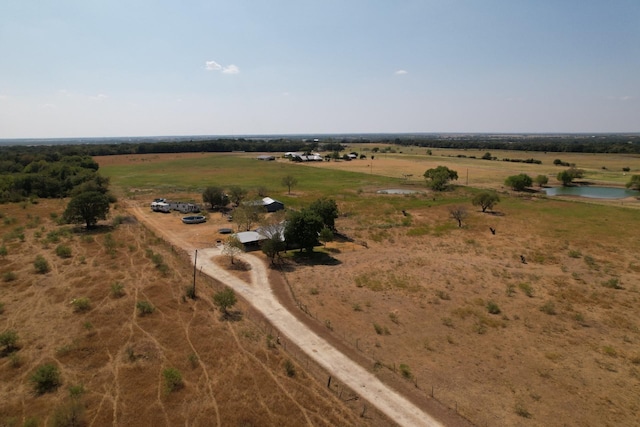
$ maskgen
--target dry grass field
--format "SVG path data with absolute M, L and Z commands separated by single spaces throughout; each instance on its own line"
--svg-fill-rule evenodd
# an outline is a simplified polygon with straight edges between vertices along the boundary
M 70 425 L 117 426 L 229 425 L 246 426 L 271 425 L 360 425 L 367 422 L 359 417 L 360 406 L 350 406 L 313 377 L 290 356 L 272 342 L 265 324 L 241 301 L 237 308 L 243 315 L 242 320 L 233 322 L 221 320 L 220 312 L 213 307 L 211 295 L 221 287 L 214 280 L 198 279 L 198 300 L 185 299 L 185 290 L 192 282 L 192 269 L 182 251 L 168 245 L 120 208 L 113 210 L 111 220 L 95 231 L 88 232 L 56 224 L 66 204 L 60 200 L 42 200 L 37 204 L 0 205 L 0 229 L 2 253 L 0 257 L 0 333 L 15 331 L 18 337 L 16 349 L 0 348 L 0 426 Z M 61 385 L 52 392 L 40 394 L 35 392 L 31 377 L 42 364 L 53 364 L 59 370 Z M 167 387 L 164 371 L 171 368 L 179 372 L 183 381 L 171 392 Z M 156 309 L 143 317 L 136 304 L 147 301 Z M 42 256 L 49 270 L 38 274 L 34 262 L 37 256 Z M 290 377 L 285 367 L 288 362 L 296 374 Z M 120 225 L 110 226 L 114 219 Z
M 357 354 L 362 364 L 415 397 L 433 396 L 477 425 L 563 426 L 639 425 L 640 397 L 640 240 L 635 232 L 640 216 L 636 199 L 604 203 L 511 194 L 501 187 L 505 176 L 521 172 L 553 175 L 562 169 L 550 164 L 557 157 L 586 169 L 588 180 L 624 184 L 619 168 L 628 165 L 637 173 L 637 158 L 587 157 L 548 154 L 541 166 L 455 157 L 456 152 L 419 153 L 417 148 L 401 153 L 376 155 L 375 159 L 302 165 L 298 168 L 337 168 L 373 176 L 410 177 L 396 184 L 423 191 L 410 196 L 376 194 L 377 187 L 361 178 L 362 186 L 334 194 L 341 213 L 335 227 L 350 240 L 338 240 L 316 250 L 328 254 L 330 263 L 288 258 L 282 276 L 310 321 Z M 0 422 L 20 426 L 32 416 L 44 421 L 73 403 L 67 389 L 71 384 L 85 387 L 81 400 L 89 424 L 144 425 L 209 425 L 218 418 L 226 425 L 355 425 L 374 422 L 359 417 L 358 409 L 327 390 L 294 359 L 299 376 L 288 378 L 282 365 L 291 355 L 265 345 L 267 332 L 248 316 L 240 322 L 222 322 L 209 297 L 183 301 L 184 289 L 191 279 L 189 262 L 141 225 L 129 219 L 112 229 L 61 236 L 62 243 L 72 247 L 72 258 L 59 258 L 47 234 L 58 227 L 48 213 L 63 211 L 63 201 L 42 201 L 37 205 L 0 206 L 3 236 L 23 226 L 24 243 L 18 234 L 6 240 L 0 274 L 15 273 L 15 279 L 2 281 L 0 331 L 15 329 L 20 337 L 18 353 L 0 359 Z M 421 176 L 426 169 L 442 164 L 457 169 L 463 185 L 469 168 L 469 185 L 500 189 L 501 201 L 492 213 L 482 213 L 469 202 L 474 190 L 463 187 L 438 195 L 425 190 Z M 184 239 L 197 248 L 215 242 L 222 219 L 213 213 L 206 224 L 185 228 L 177 214 L 155 215 L 163 228 L 185 231 Z M 155 196 L 198 200 L 198 192 L 169 193 L 146 186 L 123 190 L 115 214 L 128 218 L 126 205 L 146 206 Z M 63 386 L 55 393 L 37 396 L 30 390 L 29 375 L 43 362 L 53 362 L 62 370 Z M 99 158 L 101 169 L 169 160 L 166 155 Z M 290 198 L 278 183 L 271 183 L 276 199 L 305 201 L 322 195 L 307 182 L 300 182 Z M 183 374 L 184 387 L 170 394 L 164 390 L 162 370 L 173 366 Z M 448 216 L 451 204 L 465 205 L 469 214 L 460 229 Z M 48 274 L 35 274 L 33 262 L 37 253 L 45 256 L 53 268 Z M 149 299 L 158 310 L 149 316 L 137 316 L 135 303 Z M 89 311 L 75 312 L 71 300 L 86 297 L 92 302 Z M 150 256 L 159 253 L 169 269 L 165 278 Z M 124 284 L 125 296 L 113 299 L 109 289 L 115 282 Z M 190 172 L 201 178 L 228 172 L 195 169 Z M 138 180 L 134 169 L 116 185 Z M 211 155 L 179 155 L 181 162 Z M 522 153 L 520 157 L 540 158 L 544 153 Z M 217 286 L 212 281 L 203 291 L 211 295 Z

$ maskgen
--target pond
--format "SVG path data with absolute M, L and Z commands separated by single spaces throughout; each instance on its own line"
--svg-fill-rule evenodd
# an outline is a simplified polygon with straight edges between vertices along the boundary
M 385 189 L 381 190 L 378 190 L 377 193 L 380 194 L 399 194 L 404 195 L 411 194 L 420 193 L 420 191 L 407 189 Z
M 556 187 L 544 188 L 544 190 L 548 196 L 577 196 L 590 198 L 607 199 L 617 199 L 636 196 L 640 196 L 640 192 L 623 188 L 594 186 L 573 186 L 569 187 Z

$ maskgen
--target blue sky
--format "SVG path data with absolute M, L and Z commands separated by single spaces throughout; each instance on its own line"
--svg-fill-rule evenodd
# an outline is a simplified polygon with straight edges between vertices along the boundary
M 417 132 L 640 132 L 640 0 L 226 0 L 1 0 L 0 5 L 0 138 L 319 133 Z

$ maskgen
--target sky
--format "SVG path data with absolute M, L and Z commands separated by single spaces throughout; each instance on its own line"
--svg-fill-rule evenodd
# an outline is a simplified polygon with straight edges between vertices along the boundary
M 184 135 L 230 135 L 435 132 L 544 133 L 567 132 L 640 132 L 640 0 L 155 0 L 1 0 L 0 5 L 0 138 L 48 138 Z

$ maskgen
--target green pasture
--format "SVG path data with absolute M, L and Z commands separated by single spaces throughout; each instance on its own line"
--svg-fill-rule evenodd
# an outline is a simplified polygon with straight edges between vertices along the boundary
M 252 198 L 257 188 L 266 187 L 271 196 L 294 208 L 306 205 L 320 197 L 330 197 L 337 201 L 343 215 L 357 217 L 362 227 L 405 227 L 409 233 L 412 226 L 420 226 L 402 218 L 401 210 L 412 211 L 454 204 L 467 206 L 472 213 L 477 209 L 471 205 L 471 199 L 478 189 L 461 186 L 454 190 L 441 193 L 430 192 L 422 182 L 409 183 L 401 179 L 356 172 L 311 167 L 296 163 L 259 161 L 239 154 L 219 155 L 203 156 L 205 157 L 142 162 L 133 164 L 103 167 L 100 172 L 110 178 L 112 185 L 127 194 L 136 189 L 144 189 L 155 195 L 181 192 L 198 193 L 208 186 L 219 186 L 225 188 L 235 185 L 248 189 Z M 640 219 L 640 212 L 636 209 L 628 209 L 614 205 L 602 205 L 580 201 L 564 201 L 538 196 L 523 195 L 515 197 L 501 194 L 501 201 L 495 209 L 522 223 L 526 230 L 546 238 L 567 240 L 582 239 L 615 242 L 640 248 L 630 232 Z M 410 195 L 379 195 L 375 190 L 408 186 L 422 192 Z M 292 189 L 292 194 L 288 195 L 281 182 L 284 175 L 292 175 L 299 181 Z M 483 162 L 480 160 L 451 158 L 456 161 Z M 499 165 L 506 162 L 486 162 Z M 445 212 L 442 221 L 448 220 Z M 575 158 L 567 156 L 566 162 Z

